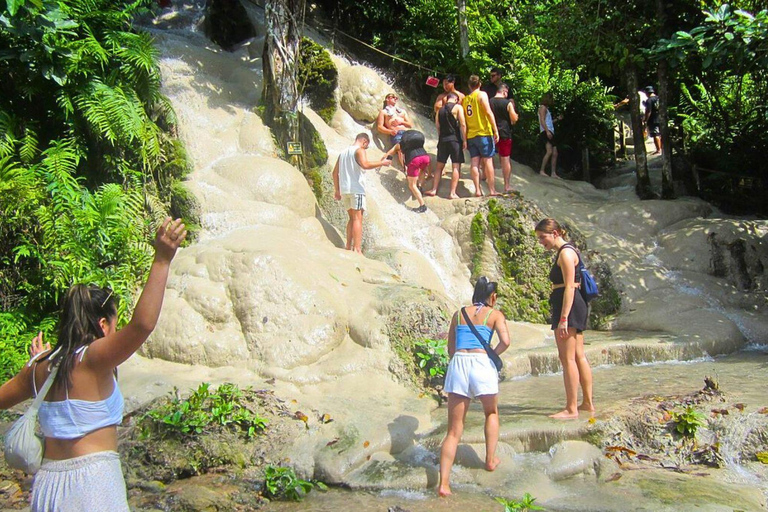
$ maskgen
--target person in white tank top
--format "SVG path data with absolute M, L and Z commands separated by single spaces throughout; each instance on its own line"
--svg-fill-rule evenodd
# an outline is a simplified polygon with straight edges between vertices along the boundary
M 20 372 L 0 387 L 0 409 L 7 409 L 30 398 L 43 386 L 52 368 L 58 368 L 51 387 L 42 403 L 38 417 L 44 434 L 44 457 L 42 466 L 35 475 L 31 496 L 31 511 L 35 512 L 87 510 L 125 512 L 129 511 L 125 484 L 117 451 L 117 426 L 122 420 L 123 401 L 115 377 L 116 368 L 138 350 L 155 327 L 161 310 L 170 264 L 187 232 L 180 219 L 172 221 L 169 217 L 158 230 L 154 243 L 155 255 L 144 290 L 136 304 L 132 318 L 124 328 L 117 330 L 117 301 L 111 290 L 94 285 L 74 285 L 68 292 L 62 305 L 57 348 L 54 353 L 43 341 L 41 332 L 33 341 L 31 353 L 34 357 Z
M 334 191 L 334 200 L 343 201 L 343 206 L 347 210 L 349 218 L 346 228 L 346 249 L 361 253 L 362 239 L 362 221 L 363 213 L 366 209 L 364 171 L 371 169 L 379 168 L 390 163 L 386 158 L 376 162 L 368 161 L 366 152 L 370 143 L 370 136 L 365 133 L 360 133 L 356 137 L 353 145 L 342 151 L 338 158 L 333 171 Z

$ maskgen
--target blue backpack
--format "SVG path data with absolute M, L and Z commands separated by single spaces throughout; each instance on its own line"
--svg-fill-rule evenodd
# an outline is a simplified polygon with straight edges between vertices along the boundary
M 562 245 L 561 249 L 567 246 L 571 248 L 576 252 L 579 259 L 577 270 L 580 275 L 580 285 L 579 290 L 585 303 L 588 303 L 599 295 L 598 287 L 594 278 L 582 261 L 580 254 L 576 247 L 569 243 Z

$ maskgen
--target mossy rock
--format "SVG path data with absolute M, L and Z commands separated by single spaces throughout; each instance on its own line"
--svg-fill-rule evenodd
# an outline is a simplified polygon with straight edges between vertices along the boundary
M 194 239 L 195 236 L 200 229 L 201 208 L 199 202 L 196 197 L 186 186 L 182 181 L 175 180 L 171 186 L 170 191 L 170 213 L 173 218 L 181 218 L 185 223 L 190 239 Z
M 490 239 L 495 250 L 500 268 L 496 269 L 498 276 L 488 276 L 499 281 L 499 308 L 509 320 L 548 323 L 550 318 L 548 298 L 551 287 L 548 278 L 549 271 L 551 267 L 551 255 L 546 254 L 537 241 L 533 231 L 534 224 L 545 215 L 532 203 L 519 196 L 500 200 L 492 199 L 480 209 L 473 219 L 471 228 L 472 244 L 475 252 L 473 256 L 473 281 L 480 277 L 480 272 L 489 270 L 479 268 L 483 250 L 487 250 L 486 239 Z
M 312 106 L 326 123 L 330 123 L 336 110 L 335 90 L 338 84 L 338 71 L 329 54 L 323 47 L 306 38 L 302 38 L 300 45 L 298 75 L 299 93 L 306 96 Z

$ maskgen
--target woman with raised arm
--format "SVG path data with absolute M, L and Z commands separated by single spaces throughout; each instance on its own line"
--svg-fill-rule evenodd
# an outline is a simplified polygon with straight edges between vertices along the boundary
M 123 400 L 115 375 L 116 367 L 126 360 L 143 344 L 155 327 L 160 313 L 171 261 L 187 233 L 180 219 L 172 221 L 169 217 L 158 230 L 155 242 L 155 255 L 146 284 L 134 310 L 132 318 L 124 328 L 117 330 L 117 300 L 110 291 L 93 285 L 75 285 L 68 291 L 62 305 L 58 340 L 55 351 L 44 350 L 41 333 L 32 341 L 33 358 L 19 373 L 0 387 L 0 408 L 6 409 L 34 396 L 43 385 L 52 369 L 58 368 L 53 383 L 39 409 L 38 418 L 44 437 L 44 457 L 42 466 L 35 476 L 31 498 L 31 511 L 128 511 L 126 490 L 117 448 L 117 426 L 122 422 Z
M 550 274 L 552 289 L 550 297 L 551 327 L 555 334 L 559 357 L 563 370 L 564 383 L 566 394 L 566 406 L 564 410 L 550 416 L 556 419 L 577 419 L 580 411 L 594 412 L 591 368 L 585 354 L 583 332 L 586 328 L 588 313 L 587 305 L 581 294 L 575 291 L 580 284 L 580 275 L 577 271 L 580 256 L 576 247 L 564 239 L 565 231 L 555 219 L 547 218 L 536 224 L 535 231 L 539 242 L 545 249 L 557 252 Z M 581 384 L 583 399 L 582 404 L 578 405 L 578 388 Z
M 465 306 L 454 314 L 448 332 L 448 351 L 451 358 L 446 373 L 444 390 L 448 393 L 448 425 L 440 456 L 440 478 L 438 493 L 441 497 L 450 495 L 450 473 L 463 431 L 465 418 L 472 398 L 478 398 L 483 406 L 485 417 L 486 471 L 494 471 L 500 462 L 495 453 L 498 441 L 499 429 L 498 402 L 498 372 L 482 343 L 473 332 L 466 319 L 470 321 L 479 335 L 490 344 L 493 333 L 497 334 L 499 342 L 493 351 L 500 356 L 509 346 L 510 342 L 504 314 L 493 308 L 497 300 L 497 283 L 488 281 L 487 277 L 480 277 L 475 286 L 471 306 Z

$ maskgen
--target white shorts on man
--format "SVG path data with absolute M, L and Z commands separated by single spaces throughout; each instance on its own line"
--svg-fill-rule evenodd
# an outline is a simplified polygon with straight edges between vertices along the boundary
M 499 374 L 487 353 L 455 352 L 450 362 L 446 374 L 444 392 L 452 393 L 470 398 L 486 395 L 499 394 Z

